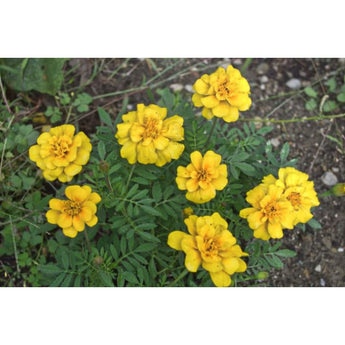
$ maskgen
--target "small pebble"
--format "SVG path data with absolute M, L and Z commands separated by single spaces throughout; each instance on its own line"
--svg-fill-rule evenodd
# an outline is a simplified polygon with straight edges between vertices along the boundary
M 260 77 L 260 79 L 259 79 L 261 84 L 263 84 L 267 83 L 269 79 L 268 78 L 266 75 L 262 75 L 264 76 Z
M 289 80 L 286 84 L 290 89 L 296 90 L 300 88 L 301 88 L 302 84 L 300 80 L 296 78 L 293 78 Z
M 332 186 L 336 184 L 337 184 L 338 180 L 334 173 L 330 172 L 325 172 L 321 177 L 321 181 L 327 186 Z
M 192 85 L 188 84 L 186 86 L 185 84 L 185 88 L 184 86 L 185 90 L 186 90 L 191 93 L 193 93 L 194 92 L 193 87 Z
M 320 285 L 324 287 L 325 286 L 325 282 L 324 279 L 321 278 L 320 281 Z
M 280 144 L 280 142 L 278 138 L 272 138 L 270 141 L 273 147 L 275 147 L 275 148 L 279 146 Z
M 339 168 L 337 167 L 333 167 L 331 168 L 334 173 L 338 173 L 339 172 Z
M 257 67 L 256 72 L 261 75 L 263 75 L 267 73 L 269 69 L 269 65 L 266 63 L 260 63 Z
M 315 269 L 316 272 L 321 272 L 321 265 L 320 264 L 316 266 Z
M 241 65 L 242 64 L 242 60 L 240 59 L 234 59 L 232 63 L 235 65 Z
M 127 108 L 128 110 L 132 110 L 133 109 L 133 105 L 129 104 L 128 103 Z
M 171 84 L 170 87 L 173 91 L 174 92 L 181 91 L 183 89 L 183 85 L 181 84 Z
M 261 84 L 260 87 L 261 90 L 265 90 L 266 88 L 264 84 Z
M 339 252 L 344 252 L 344 248 L 341 247 L 336 250 Z

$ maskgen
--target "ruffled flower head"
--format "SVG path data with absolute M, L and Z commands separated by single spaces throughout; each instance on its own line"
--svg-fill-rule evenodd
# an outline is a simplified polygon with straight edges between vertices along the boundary
M 126 158 L 131 165 L 137 162 L 144 164 L 155 164 L 160 167 L 168 163 L 173 159 L 178 159 L 184 150 L 184 145 L 178 142 L 184 140 L 183 118 L 177 115 L 167 118 L 167 109 L 154 105 L 147 106 L 139 104 L 136 111 L 132 111 L 122 116 L 123 123 L 117 124 L 117 133 L 115 136 L 122 147 L 120 153 L 122 158 Z
M 195 83 L 192 88 L 197 92 L 193 94 L 192 99 L 193 102 L 196 107 L 203 107 L 202 114 L 205 118 L 210 119 L 214 117 L 214 116 L 222 118 L 227 122 L 236 122 L 239 116 L 239 111 L 245 111 L 249 109 L 251 105 L 251 100 L 249 96 L 250 92 L 250 86 L 246 79 L 242 77 L 240 71 L 230 65 L 226 70 L 220 66 L 213 74 L 205 74 L 199 79 Z
M 209 216 L 199 217 L 195 215 L 191 215 L 184 221 L 188 229 L 189 234 L 178 230 L 169 234 L 167 243 L 172 248 L 176 250 L 182 251 L 186 254 L 185 261 L 185 265 L 188 271 L 192 272 L 196 272 L 200 265 L 208 271 L 213 282 L 218 287 L 225 287 L 231 285 L 231 275 L 237 272 L 244 272 L 247 268 L 246 264 L 240 257 L 249 255 L 241 250 L 240 246 L 236 244 L 236 239 L 228 229 L 228 224 L 217 212 Z
M 68 124 L 52 128 L 47 132 L 41 134 L 37 140 L 37 145 L 30 146 L 29 153 L 29 158 L 36 163 L 39 168 L 43 171 L 43 176 L 49 181 L 53 181 L 57 179 L 61 182 L 67 182 L 72 180 L 73 176 L 77 175 L 82 170 L 82 166 L 88 162 L 92 148 L 89 138 L 85 134 L 84 132 L 80 132 L 75 135 L 75 126 Z

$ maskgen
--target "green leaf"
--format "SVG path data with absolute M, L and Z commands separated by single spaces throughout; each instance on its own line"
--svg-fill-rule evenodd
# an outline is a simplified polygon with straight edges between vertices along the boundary
M 283 264 L 281 260 L 277 257 L 273 255 L 266 255 L 265 258 L 266 260 L 272 267 L 276 268 L 280 269 L 278 268 L 283 268 L 284 265 Z
M 236 162 L 235 165 L 238 168 L 244 173 L 249 176 L 254 176 L 256 175 L 256 171 L 255 168 L 247 163 L 241 162 Z
M 335 91 L 337 87 L 337 83 L 334 77 L 330 78 L 326 83 L 327 86 L 328 84 L 329 92 L 333 92 Z
M 306 87 L 304 90 L 305 93 L 310 97 L 316 98 L 318 95 L 316 91 L 311 87 Z
M 43 266 L 43 265 L 38 266 L 38 270 L 45 274 L 51 274 L 53 275 L 58 274 L 62 272 L 64 272 L 63 269 L 54 264 L 48 264 Z
M 112 120 L 110 116 L 103 108 L 99 107 L 97 108 L 100 119 L 100 120 L 108 126 L 112 128 L 113 127 Z
M 155 242 L 160 243 L 160 240 L 150 233 L 146 232 L 137 232 L 139 236 L 145 240 Z
M 153 243 L 146 243 L 139 245 L 135 250 L 135 252 L 149 252 L 153 250 L 153 249 L 157 247 L 157 245 Z
M 289 144 L 286 141 L 283 146 L 280 152 L 280 156 L 281 162 L 285 162 L 288 156 L 290 148 Z
M 152 188 L 152 192 L 153 198 L 154 198 L 156 202 L 160 201 L 162 197 L 162 192 L 161 187 L 159 182 L 158 182 L 154 183 L 154 184 Z
M 64 279 L 65 279 L 66 275 L 66 273 L 64 272 L 60 274 L 59 274 L 49 286 L 52 287 L 59 287 Z
M 337 100 L 340 102 L 345 103 L 345 93 L 341 93 L 337 95 Z
M 15 70 L 19 73 L 13 73 L 8 70 L 3 72 L 3 79 L 6 84 L 13 89 L 20 91 L 27 91 L 34 90 L 52 95 L 55 95 L 60 89 L 64 76 L 62 68 L 67 59 L 61 58 L 32 58 L 28 59 L 12 58 L 2 59 L 2 64 L 13 70 Z
M 313 218 L 307 222 L 307 226 L 308 225 L 313 229 L 318 230 L 322 228 L 321 224 L 315 219 Z
M 282 249 L 277 251 L 274 254 L 279 256 L 287 258 L 290 257 L 295 257 L 297 253 L 292 250 L 286 249 Z
M 305 108 L 310 111 L 314 110 L 315 108 L 316 110 L 317 104 L 317 103 L 315 99 L 312 99 L 308 100 L 305 104 Z
M 98 274 L 102 281 L 105 287 L 114 287 L 114 284 L 110 275 L 109 274 L 109 273 L 103 271 L 99 271 Z
M 139 284 L 139 283 L 135 275 L 131 272 L 126 271 L 122 273 L 124 279 L 131 283 L 135 284 Z
M 162 215 L 161 213 L 152 207 L 145 205 L 140 204 L 140 207 L 147 213 L 153 216 L 156 216 L 161 217 Z
M 105 145 L 103 141 L 99 141 L 98 143 L 97 150 L 98 148 L 98 153 L 100 157 L 101 160 L 104 160 L 105 158 L 106 152 Z
M 330 112 L 336 109 L 338 105 L 337 104 L 335 101 L 329 100 L 325 102 L 323 107 L 323 111 L 328 112 Z

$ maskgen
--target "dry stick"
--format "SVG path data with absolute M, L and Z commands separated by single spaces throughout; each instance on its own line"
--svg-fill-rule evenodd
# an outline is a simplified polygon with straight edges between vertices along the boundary
M 10 114 L 12 114 L 12 112 L 8 103 L 5 92 L 4 93 L 3 83 L 2 85 L 1 75 L 0 78 L 0 85 L 3 98 L 7 109 Z
M 331 121 L 326 131 L 327 132 L 323 134 L 323 138 L 316 152 L 313 160 L 308 170 L 308 175 L 310 175 L 316 160 L 322 147 L 323 147 L 326 137 L 331 128 L 333 124 L 333 121 Z

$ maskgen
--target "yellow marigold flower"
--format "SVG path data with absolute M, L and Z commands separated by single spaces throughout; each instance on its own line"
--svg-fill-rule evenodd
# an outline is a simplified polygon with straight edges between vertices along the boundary
M 92 148 L 89 138 L 82 131 L 75 135 L 75 126 L 68 124 L 52 128 L 47 132 L 41 134 L 37 140 L 37 145 L 30 146 L 29 153 L 29 158 L 36 163 L 39 168 L 43 170 L 43 175 L 47 180 L 52 181 L 56 180 L 57 178 L 62 182 L 67 182 L 72 180 L 72 178 L 82 170 L 82 165 L 84 165 L 88 162 Z
M 241 75 L 240 71 L 230 65 L 226 70 L 224 68 L 220 67 L 213 73 L 209 75 L 205 74 L 194 83 L 193 88 L 196 92 L 192 97 L 192 101 L 196 107 L 203 107 L 202 114 L 205 118 L 210 119 L 214 117 L 214 116 L 223 118 L 224 121 L 229 122 L 237 121 L 239 115 L 239 111 L 245 111 L 249 109 L 251 105 L 251 100 L 249 96 L 250 92 L 250 87 L 248 81 L 243 77 Z
M 254 237 L 259 238 L 263 240 L 267 240 L 271 238 L 283 238 L 283 228 L 293 229 L 295 218 L 294 210 L 291 204 L 283 194 L 284 189 L 273 184 L 267 185 L 261 184 L 247 192 L 246 201 L 254 207 L 242 209 L 240 212 L 240 217 L 247 219 L 250 228 L 254 230 Z
M 50 199 L 49 204 L 50 209 L 46 214 L 47 221 L 52 224 L 56 224 L 63 229 L 62 230 L 65 236 L 73 238 L 80 232 L 84 230 L 86 224 L 91 227 L 97 224 L 98 220 L 97 215 L 96 217 L 97 208 L 96 204 L 100 202 L 101 198 L 98 193 L 92 192 L 91 187 L 86 185 L 84 186 L 73 185 L 67 187 L 65 190 L 65 195 L 70 200 Z
M 278 173 L 279 179 L 277 179 L 272 175 L 268 175 L 263 179 L 263 183 L 267 186 L 273 184 L 283 188 L 283 195 L 291 204 L 293 206 L 295 218 L 294 225 L 298 223 L 307 223 L 313 216 L 310 211 L 311 207 L 317 206 L 320 204 L 314 189 L 314 184 L 312 181 L 308 181 L 309 176 L 306 174 L 292 167 L 287 167 L 285 168 L 280 168 Z
M 185 265 L 188 271 L 192 272 L 196 272 L 200 265 L 209 272 L 213 283 L 218 287 L 225 287 L 231 284 L 231 275 L 237 272 L 244 272 L 247 268 L 246 263 L 239 257 L 249 255 L 241 251 L 240 245 L 236 245 L 236 239 L 228 229 L 228 224 L 217 212 L 209 216 L 199 217 L 193 214 L 184 221 L 190 234 L 178 230 L 170 233 L 168 237 L 168 244 L 171 248 L 182 251 L 186 254 L 185 261 Z
M 209 201 L 216 196 L 216 190 L 222 190 L 228 184 L 227 175 L 227 167 L 225 164 L 221 164 L 221 156 L 211 151 L 207 151 L 203 158 L 199 151 L 195 151 L 190 155 L 191 163 L 186 167 L 179 166 L 177 169 L 177 174 L 176 181 L 177 185 L 180 190 L 187 190 L 186 197 L 189 200 L 195 203 L 204 203 Z
M 117 125 L 117 133 L 115 136 L 122 147 L 120 153 L 122 158 L 126 158 L 131 165 L 137 162 L 144 164 L 155 164 L 160 167 L 174 159 L 178 159 L 184 150 L 184 145 L 178 142 L 184 140 L 183 117 L 176 115 L 166 119 L 168 109 L 153 105 L 146 106 L 139 103 L 136 111 L 132 111 L 122 116 L 123 123 Z

